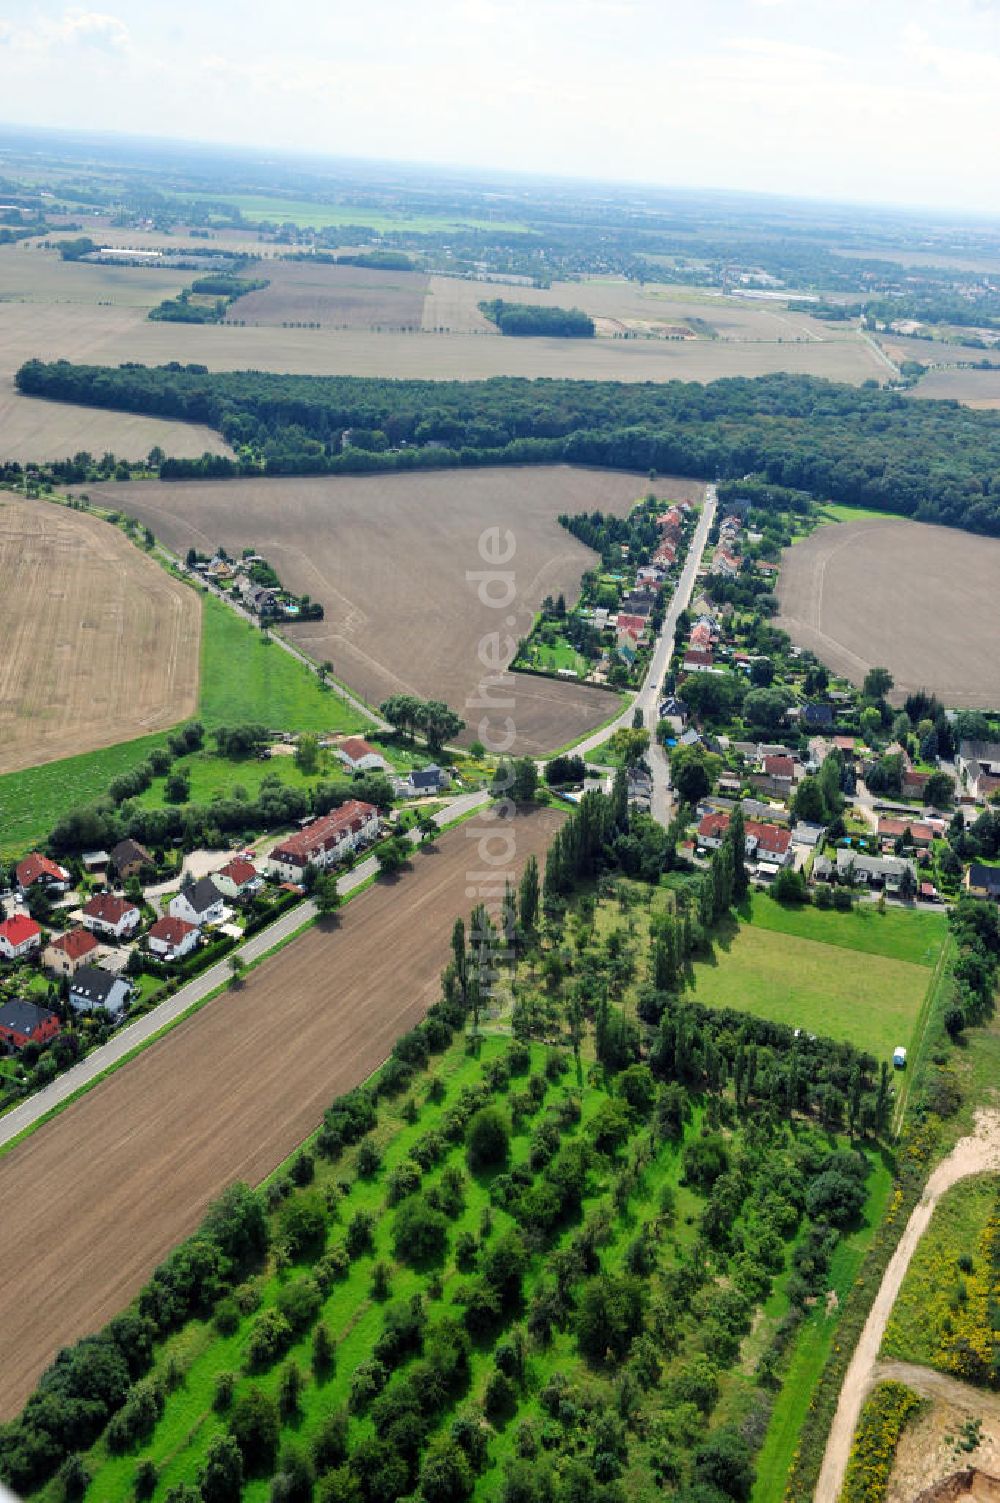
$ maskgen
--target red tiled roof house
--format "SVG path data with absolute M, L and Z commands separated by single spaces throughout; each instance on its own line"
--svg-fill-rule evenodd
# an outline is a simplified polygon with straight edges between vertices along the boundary
M 9 960 L 23 959 L 41 947 L 41 929 L 38 923 L 26 915 L 18 914 L 0 925 L 0 957 Z
M 81 922 L 87 929 L 115 940 L 121 940 L 134 934 L 141 924 L 141 912 L 134 903 L 118 895 L 109 893 L 99 893 L 93 895 L 82 908 Z
M 272 849 L 269 860 L 270 868 L 280 880 L 300 883 L 307 864 L 326 870 L 347 855 L 376 839 L 379 826 L 379 812 L 374 805 L 351 799 L 339 808 L 313 822 Z
M 93 962 L 98 946 L 98 942 L 94 935 L 81 927 L 53 937 L 43 953 L 43 963 L 49 970 L 58 975 L 72 976 L 79 965 Z

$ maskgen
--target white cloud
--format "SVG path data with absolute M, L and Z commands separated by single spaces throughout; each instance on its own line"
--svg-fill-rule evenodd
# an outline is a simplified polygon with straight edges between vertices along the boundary
M 8 23 L 0 23 L 0 42 L 28 55 L 51 53 L 64 49 L 86 48 L 115 53 L 125 52 L 130 47 L 130 34 L 127 24 L 117 16 L 103 12 L 69 9 L 55 20 L 39 16 L 27 25 L 18 26 Z

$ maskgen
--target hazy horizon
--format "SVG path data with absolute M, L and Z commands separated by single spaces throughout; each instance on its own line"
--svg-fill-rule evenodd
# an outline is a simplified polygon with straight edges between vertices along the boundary
M 13 129 L 45 128 L 250 150 L 661 189 L 764 194 L 820 202 L 995 215 L 993 151 L 1000 84 L 1000 6 L 992 0 L 888 0 L 880 7 L 784 0 L 714 0 L 704 15 L 650 0 L 436 0 L 418 10 L 400 0 L 375 0 L 365 9 L 305 0 L 279 14 L 243 9 L 225 0 L 200 13 L 185 0 L 167 10 L 143 0 L 105 10 L 14 0 L 0 24 L 0 59 L 5 77 L 4 113 Z

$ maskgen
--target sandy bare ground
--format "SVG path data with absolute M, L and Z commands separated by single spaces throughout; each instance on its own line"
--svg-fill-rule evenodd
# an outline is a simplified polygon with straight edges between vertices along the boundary
M 943 1193 L 963 1178 L 1000 1169 L 1000 1112 L 983 1110 L 977 1113 L 975 1134 L 960 1140 L 950 1154 L 932 1172 L 918 1206 L 913 1211 L 885 1273 L 846 1374 L 828 1441 L 813 1503 L 837 1503 L 849 1457 L 852 1440 L 863 1403 L 876 1377 L 878 1354 L 891 1310 L 914 1252 Z
M 497 826 L 477 819 L 441 837 L 435 848 L 416 852 L 409 872 L 356 898 L 331 929 L 312 928 L 250 974 L 244 986 L 218 997 L 0 1159 L 0 1351 L 0 1419 L 14 1415 L 57 1348 L 100 1326 L 132 1298 L 158 1261 L 197 1225 L 209 1201 L 234 1178 L 258 1184 L 317 1126 L 329 1101 L 366 1078 L 439 995 L 439 974 L 448 956 L 452 920 L 473 906 L 466 894 L 469 875 L 484 866 L 477 839 Z M 545 809 L 518 816 L 511 828 L 516 851 L 509 870 L 518 874 L 530 853 L 542 856 L 563 816 Z
M 879 1362 L 875 1374 L 876 1381 L 891 1379 L 900 1381 L 929 1402 L 906 1427 L 899 1441 L 887 1495 L 887 1503 L 961 1503 L 999 1503 L 1000 1488 L 1000 1395 L 968 1385 L 931 1369 L 902 1362 Z M 971 1454 L 957 1447 L 967 1420 L 977 1419 L 981 1422 L 980 1443 Z
M 830 667 L 860 685 L 869 666 L 886 665 L 894 674 L 897 699 L 920 687 L 935 691 L 948 707 L 989 707 L 1000 705 L 1000 660 L 995 647 L 1000 638 L 1000 542 L 952 529 L 859 514 L 862 520 L 820 527 L 809 537 L 784 552 L 778 586 L 780 613 L 777 622 L 800 646 L 811 649 Z
M 497 633 L 507 663 L 546 595 L 577 599 L 582 574 L 597 557 L 557 523 L 558 514 L 599 508 L 622 515 L 649 486 L 644 476 L 555 466 L 430 472 L 415 474 L 213 483 L 136 483 L 87 488 L 93 497 L 123 505 L 147 523 L 165 544 L 183 556 L 191 545 L 205 551 L 222 542 L 231 552 L 253 545 L 265 554 L 287 586 L 324 604 L 325 619 L 287 630 L 317 661 L 330 660 L 337 675 L 372 704 L 400 691 L 444 699 L 464 716 L 472 739 L 484 714 L 492 721 L 480 740 L 502 742 L 508 715 L 513 721 L 519 752 L 537 754 L 552 750 L 604 722 L 617 709 L 614 697 L 596 686 L 515 674 L 509 690 L 492 697 L 514 700 L 493 710 L 476 704 L 478 686 L 487 672 L 480 644 Z M 479 599 L 479 582 L 466 576 L 489 568 L 478 547 L 483 530 L 498 527 L 513 534 L 515 553 L 509 564 L 515 598 L 498 609 Z M 659 479 L 656 493 L 666 496 L 698 495 L 704 488 L 696 482 Z
M 116 529 L 95 518 L 42 501 L 30 501 L 0 492 L 0 598 L 4 603 L 4 650 L 0 657 L 0 773 L 113 744 L 175 724 L 195 711 L 199 674 L 200 600 L 194 592 L 169 576 Z

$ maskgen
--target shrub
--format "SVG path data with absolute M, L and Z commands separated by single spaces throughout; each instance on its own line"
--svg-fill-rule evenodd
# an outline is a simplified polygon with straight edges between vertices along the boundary
M 353 1217 L 347 1228 L 346 1239 L 346 1249 L 351 1259 L 371 1251 L 373 1246 L 374 1218 L 370 1212 L 360 1209 Z
M 283 1240 L 291 1257 L 297 1259 L 319 1252 L 325 1240 L 327 1225 L 327 1215 L 323 1200 L 318 1191 L 306 1191 L 292 1198 L 281 1211 L 280 1224 Z
M 213 1409 L 217 1412 L 224 1412 L 231 1406 L 236 1384 L 236 1374 L 230 1371 L 224 1371 L 216 1375 L 213 1397 Z
M 257 1317 L 251 1328 L 247 1344 L 247 1366 L 250 1371 L 263 1371 L 274 1364 L 292 1342 L 292 1326 L 278 1310 L 266 1310 Z
M 499 1107 L 489 1106 L 477 1111 L 470 1121 L 466 1130 L 467 1157 L 471 1170 L 478 1171 L 494 1169 L 506 1163 L 509 1151 L 510 1131 L 508 1117 Z
M 238 1503 L 241 1497 L 243 1480 L 243 1458 L 240 1448 L 232 1435 L 216 1435 L 209 1444 L 205 1464 L 199 1475 L 200 1494 L 205 1503 Z
M 229 1431 L 238 1445 L 247 1474 L 253 1476 L 265 1474 L 273 1468 L 280 1428 L 277 1408 L 273 1400 L 256 1387 L 252 1387 L 236 1402 L 229 1424 Z
M 213 1322 L 216 1330 L 223 1336 L 229 1336 L 235 1333 L 239 1325 L 240 1319 L 240 1310 L 235 1299 L 230 1296 L 221 1300 L 216 1307 Z
M 320 1289 L 312 1278 L 306 1276 L 290 1282 L 280 1289 L 277 1299 L 277 1306 L 280 1313 L 287 1321 L 293 1333 L 300 1334 L 310 1326 L 318 1313 L 321 1301 Z
M 448 1222 L 443 1213 L 433 1208 L 423 1196 L 413 1196 L 402 1205 L 396 1213 L 393 1225 L 393 1244 L 396 1258 L 414 1267 L 429 1267 L 442 1261 L 448 1245 Z
M 843 1503 L 879 1503 L 885 1498 L 899 1437 L 908 1420 L 920 1406 L 920 1401 L 914 1393 L 899 1382 L 890 1381 L 878 1384 L 864 1405 L 854 1437 L 841 1496 Z

